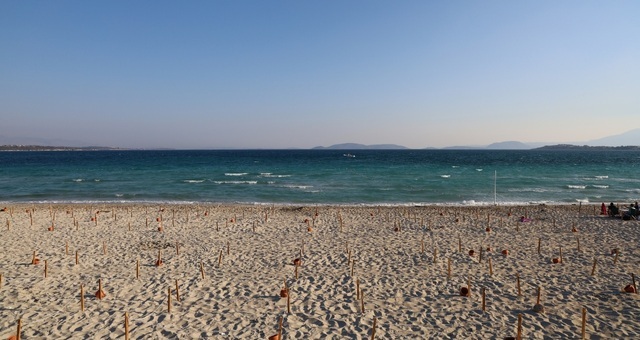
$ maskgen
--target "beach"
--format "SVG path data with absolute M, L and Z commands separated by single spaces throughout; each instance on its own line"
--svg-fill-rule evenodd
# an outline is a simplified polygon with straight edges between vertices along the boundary
M 21 339 L 61 338 L 202 339 L 266 339 L 279 333 L 282 339 L 437 339 L 441 338 L 478 339 L 518 337 L 530 339 L 573 338 L 603 339 L 640 337 L 640 295 L 622 291 L 640 276 L 640 222 L 616 219 L 600 214 L 600 204 L 523 205 L 507 206 L 383 206 L 192 204 L 8 204 L 0 214 L 2 251 L 0 257 L 0 339 L 16 335 L 19 323 Z M 468 288 L 469 295 L 461 295 L 461 288 Z M 279 296 L 286 285 L 287 297 Z M 104 295 L 96 294 L 101 284 Z

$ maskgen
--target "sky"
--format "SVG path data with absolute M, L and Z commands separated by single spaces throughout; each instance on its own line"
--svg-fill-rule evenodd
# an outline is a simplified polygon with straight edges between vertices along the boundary
M 640 128 L 640 1 L 496 1 L 362 1 L 358 0 L 294 1 L 67 1 L 51 1 L 0 1 L 0 136 L 7 138 L 30 137 L 112 147 L 197 149 L 234 148 L 306 148 L 350 142 L 366 144 L 397 144 L 412 148 L 478 145 L 507 141 L 560 143 L 591 140 Z

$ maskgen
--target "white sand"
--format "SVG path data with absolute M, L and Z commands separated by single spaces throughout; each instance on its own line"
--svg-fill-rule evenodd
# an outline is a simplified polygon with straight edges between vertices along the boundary
M 131 339 L 171 338 L 264 339 L 278 332 L 278 320 L 283 317 L 283 339 L 370 339 L 374 316 L 377 320 L 375 338 L 396 339 L 438 338 L 481 339 L 516 337 L 518 314 L 522 315 L 522 338 L 580 338 L 582 324 L 581 309 L 586 307 L 586 338 L 640 338 L 640 295 L 620 292 L 632 281 L 631 272 L 640 277 L 640 223 L 595 215 L 593 206 L 553 206 L 499 207 L 386 207 L 382 208 L 324 207 L 310 207 L 134 205 L 15 205 L 0 213 L 0 275 L 0 339 L 6 339 L 16 332 L 17 321 L 22 320 L 22 339 L 49 338 L 124 338 L 124 312 L 129 314 Z M 287 314 L 287 299 L 278 297 L 285 278 L 290 288 L 291 314 Z M 545 313 L 533 313 L 539 286 Z M 94 296 L 101 278 L 107 297 L 100 301 Z M 356 278 L 364 294 L 364 314 L 356 295 Z M 460 296 L 459 291 L 471 279 L 472 297 Z M 303 262 L 296 281 L 292 260 L 300 256 Z M 80 311 L 80 284 L 85 286 L 85 311 Z M 558 257 L 561 246 L 564 264 L 551 264 L 552 258 Z M 167 289 L 172 289 L 172 308 L 168 314 Z M 481 288 L 486 291 L 486 311 L 482 311 Z M 517 296 L 516 273 L 520 276 L 522 296 Z M 526 214 L 534 221 L 521 224 L 518 217 Z M 176 301 L 175 280 L 179 283 L 181 301 Z M 160 249 L 164 266 L 154 266 Z M 621 250 L 615 265 L 611 249 Z M 140 280 L 136 279 L 136 260 L 140 260 Z M 31 265 L 33 250 L 41 262 Z M 451 279 L 446 276 L 449 258 L 452 269 Z M 48 231 L 55 211 L 54 231 Z M 75 251 L 79 251 L 79 265 L 75 264 Z M 199 273 L 202 260 L 206 278 Z M 34 209 L 32 224 L 27 209 Z M 468 256 L 468 249 L 475 249 L 475 257 Z M 504 249 L 511 251 L 507 257 L 499 253 Z M 97 224 L 90 219 L 99 211 Z M 164 232 L 158 232 L 160 216 Z M 596 258 L 595 276 L 590 275 Z M 536 250 L 541 237 L 541 255 Z M 463 252 L 457 251 L 460 237 Z M 352 277 L 348 251 L 353 262 Z M 494 273 L 489 274 L 489 258 Z M 44 278 L 44 260 L 48 268 Z

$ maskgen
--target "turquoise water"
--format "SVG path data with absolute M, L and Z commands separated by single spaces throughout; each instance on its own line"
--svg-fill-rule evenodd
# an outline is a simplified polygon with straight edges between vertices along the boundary
M 203 202 L 226 203 L 337 204 L 397 205 L 410 204 L 493 204 L 495 199 L 498 204 L 600 202 L 628 202 L 640 200 L 640 152 L 628 151 L 547 151 L 533 150 L 515 151 L 481 150 L 248 150 L 184 151 L 167 151 L 0 152 L 0 202 L 161 202 L 184 203 Z

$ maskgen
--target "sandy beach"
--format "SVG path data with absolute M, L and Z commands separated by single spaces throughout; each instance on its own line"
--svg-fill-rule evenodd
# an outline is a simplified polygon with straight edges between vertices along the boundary
M 521 336 L 526 339 L 563 338 L 614 339 L 640 337 L 640 295 L 622 291 L 640 276 L 640 222 L 615 219 L 600 215 L 600 205 L 543 205 L 488 207 L 371 207 L 239 205 L 132 205 L 116 204 L 32 205 L 9 205 L 0 214 L 1 229 L 0 276 L 0 339 L 15 337 L 19 325 L 21 339 L 106 338 L 156 339 L 266 339 L 281 332 L 281 339 L 420 339 L 426 338 L 491 339 Z M 100 283 L 105 294 L 101 300 L 96 295 Z M 461 288 L 471 288 L 468 296 L 461 295 Z M 288 297 L 279 296 L 287 284 Z M 536 304 L 542 305 L 543 312 L 533 311 Z M 519 221 L 525 215 L 530 221 Z

